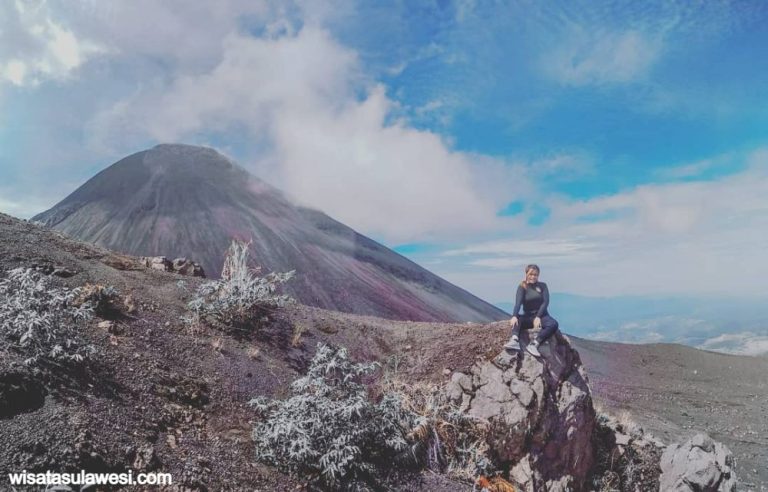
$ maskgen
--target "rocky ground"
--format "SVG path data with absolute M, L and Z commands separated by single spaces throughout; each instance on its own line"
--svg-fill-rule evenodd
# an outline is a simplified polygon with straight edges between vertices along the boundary
M 189 294 L 176 284 L 183 277 L 190 289 L 202 281 L 139 266 L 130 258 L 79 242 L 0 214 L 0 271 L 22 266 L 60 272 L 49 277 L 57 285 L 79 286 L 88 282 L 113 286 L 134 300 L 135 310 L 113 316 L 111 328 L 99 327 L 100 318 L 92 321 L 84 334 L 100 348 L 100 355 L 84 372 L 52 372 L 39 378 L 23 368 L 17 355 L 0 348 L 0 401 L 19 402 L 0 406 L 0 477 L 17 470 L 79 470 L 83 465 L 92 470 L 153 469 L 173 472 L 176 482 L 191 490 L 297 490 L 304 484 L 254 460 L 250 432 L 254 416 L 246 402 L 256 395 L 283 397 L 289 385 L 307 366 L 318 341 L 348 346 L 353 359 L 390 361 L 405 380 L 446 382 L 455 371 L 468 372 L 475 362 L 496 358 L 509 330 L 504 322 L 485 325 L 396 322 L 379 318 L 344 314 L 296 305 L 275 317 L 267 328 L 255 334 L 237 336 L 204 326 L 192 329 L 180 322 Z M 764 359 L 725 356 L 669 345 L 630 346 L 571 339 L 584 361 L 596 401 L 614 414 L 624 410 L 666 442 L 694 429 L 707 431 L 734 451 L 740 476 L 757 489 L 768 484 L 765 468 L 768 394 L 763 380 L 768 364 Z M 425 472 L 401 483 L 400 490 L 470 490 L 472 485 Z
M 77 471 L 84 467 L 90 471 L 157 470 L 171 472 L 177 485 L 173 490 L 298 490 L 307 484 L 255 462 L 250 435 L 255 414 L 246 403 L 255 396 L 285 397 L 291 382 L 304 372 L 319 341 L 347 345 L 356 360 L 385 360 L 394 350 L 385 339 L 402 324 L 374 318 L 356 317 L 295 305 L 274 317 L 264 329 L 252 334 L 225 333 L 206 326 L 191 328 L 180 321 L 190 293 L 203 280 L 150 269 L 136 259 L 111 252 L 0 214 L 0 272 L 24 266 L 48 273 L 51 285 L 75 287 L 89 283 L 115 287 L 123 299 L 130 296 L 134 311 L 124 310 L 109 319 L 95 318 L 82 334 L 100 350 L 98 356 L 82 372 L 50 368 L 40 375 L 23 366 L 21 357 L 4 347 L 0 351 L 0 478 L 13 471 Z M 468 486 L 430 472 L 406 477 L 397 487 L 401 490 L 462 490 Z M 188 283 L 185 289 L 178 288 L 179 279 Z
M 593 397 L 598 405 L 616 415 L 624 414 L 667 443 L 690 437 L 696 431 L 706 431 L 712 438 L 723 443 L 734 453 L 738 475 L 744 486 L 759 490 L 768 490 L 768 377 L 768 358 L 737 356 L 704 351 L 678 345 L 664 344 L 628 345 L 597 342 L 570 337 L 580 354 L 590 378 Z

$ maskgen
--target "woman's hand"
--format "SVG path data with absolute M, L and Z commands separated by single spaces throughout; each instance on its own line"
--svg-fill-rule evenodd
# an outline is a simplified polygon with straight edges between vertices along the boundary
M 518 320 L 517 316 L 513 316 L 510 320 L 510 326 L 514 328 L 518 324 Z
M 540 317 L 536 317 L 534 320 L 533 325 L 534 329 L 540 329 L 541 327 L 541 321 Z

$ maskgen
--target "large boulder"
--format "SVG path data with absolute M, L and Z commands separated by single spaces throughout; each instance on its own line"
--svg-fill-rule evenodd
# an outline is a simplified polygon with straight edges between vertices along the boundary
M 590 489 L 588 481 L 594 461 L 592 434 L 596 424 L 595 415 L 586 374 L 578 354 L 565 336 L 558 333 L 540 348 L 542 356 L 539 360 L 526 352 L 502 352 L 491 361 L 476 363 L 467 374 L 455 371 L 447 388 L 449 397 L 456 402 L 460 402 L 462 410 L 475 417 L 488 420 L 490 428 L 488 443 L 492 456 L 500 465 L 510 468 L 510 479 L 524 490 L 575 491 Z M 528 334 L 524 332 L 521 341 L 524 348 L 528 342 Z
M 670 444 L 661 456 L 661 465 L 660 490 L 679 492 L 725 492 L 735 490 L 737 480 L 734 471 L 734 462 L 732 454 L 726 446 L 713 440 L 705 434 L 699 433 L 683 443 Z

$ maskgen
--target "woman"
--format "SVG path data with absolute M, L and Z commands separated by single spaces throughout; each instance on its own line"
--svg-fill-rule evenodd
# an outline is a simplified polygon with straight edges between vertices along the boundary
M 536 264 L 526 266 L 525 273 L 525 278 L 518 287 L 515 304 L 510 322 L 512 329 L 510 340 L 504 345 L 504 349 L 515 350 L 520 350 L 519 329 L 541 329 L 535 340 L 526 347 L 527 351 L 536 357 L 541 357 L 538 347 L 549 339 L 558 328 L 558 322 L 550 316 L 547 310 L 549 302 L 549 292 L 546 284 L 538 281 L 540 270 Z M 521 316 L 517 315 L 522 305 L 524 311 Z

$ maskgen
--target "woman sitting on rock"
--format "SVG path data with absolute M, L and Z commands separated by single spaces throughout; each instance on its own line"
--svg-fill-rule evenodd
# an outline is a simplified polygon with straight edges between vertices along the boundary
M 541 329 L 535 340 L 526 347 L 527 351 L 536 357 L 541 357 L 538 347 L 549 339 L 558 328 L 558 322 L 550 316 L 547 310 L 549 303 L 549 292 L 546 284 L 538 281 L 540 270 L 536 264 L 529 264 L 525 270 L 525 278 L 517 288 L 516 299 L 510 324 L 512 328 L 510 340 L 504 345 L 504 349 L 515 350 L 520 350 L 519 335 L 519 329 Z M 524 311 L 521 316 L 517 315 L 522 305 Z

